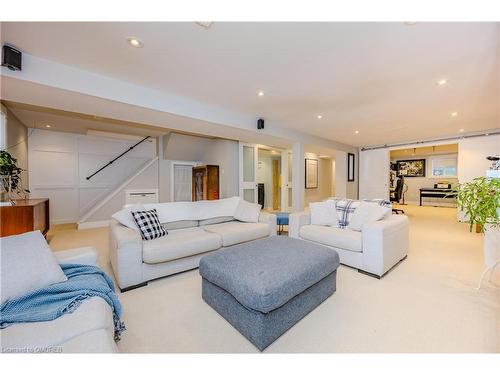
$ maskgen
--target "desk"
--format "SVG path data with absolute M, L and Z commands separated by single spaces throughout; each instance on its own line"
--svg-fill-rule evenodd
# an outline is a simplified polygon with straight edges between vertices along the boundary
M 428 188 L 421 188 L 420 191 L 420 206 L 422 206 L 422 198 L 426 197 L 439 198 L 452 198 L 456 197 L 456 193 L 454 193 L 452 189 Z
M 25 200 L 21 199 L 15 201 L 16 205 L 0 207 L 0 237 L 20 234 L 31 231 L 40 230 L 44 236 L 47 233 L 50 227 L 49 210 L 49 199 L 31 199 Z

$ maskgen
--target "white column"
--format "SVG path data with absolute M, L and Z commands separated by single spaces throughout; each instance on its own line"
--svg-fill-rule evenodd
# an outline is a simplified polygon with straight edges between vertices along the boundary
M 304 208 L 305 180 L 305 166 L 304 145 L 301 143 L 294 143 L 292 149 L 292 167 L 293 165 L 292 174 L 292 210 L 295 212 L 302 211 Z
M 164 159 L 165 147 L 168 140 L 166 136 L 158 136 L 157 139 L 158 170 L 158 180 L 159 198 L 159 202 L 167 202 L 171 200 L 170 193 L 170 164 Z
M 335 153 L 335 196 L 341 198 L 347 198 L 347 156 L 346 152 L 336 150 Z

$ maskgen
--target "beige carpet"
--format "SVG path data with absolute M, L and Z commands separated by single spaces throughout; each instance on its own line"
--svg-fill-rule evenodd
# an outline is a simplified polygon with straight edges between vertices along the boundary
M 468 231 L 467 225 L 456 223 L 454 209 L 404 206 L 411 220 L 410 249 L 407 260 L 401 263 L 381 280 L 374 279 L 346 267 L 340 266 L 336 293 L 270 346 L 265 352 L 499 352 L 499 345 L 499 291 L 489 282 L 478 292 L 475 287 L 482 270 L 482 236 Z M 128 328 L 117 347 L 123 352 L 258 352 L 251 344 L 201 299 L 201 282 L 199 272 L 195 270 L 154 281 L 144 287 L 120 295 L 124 310 L 123 318 Z M 100 255 L 100 264 L 112 275 L 108 259 L 107 228 L 77 231 L 67 227 L 58 227 L 49 234 L 50 246 L 56 250 L 86 245 L 96 246 Z

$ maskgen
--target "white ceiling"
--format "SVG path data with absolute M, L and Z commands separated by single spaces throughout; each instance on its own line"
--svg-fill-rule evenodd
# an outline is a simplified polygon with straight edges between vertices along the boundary
M 460 128 L 469 132 L 499 128 L 500 81 L 499 68 L 499 26 L 495 23 L 420 23 L 410 26 L 400 23 L 221 23 L 215 22 L 208 31 L 194 23 L 2 23 L 2 42 L 12 43 L 26 53 L 193 99 L 241 113 L 260 116 L 281 126 L 357 146 L 417 140 L 458 134 Z M 144 48 L 136 49 L 128 46 L 125 39 L 133 35 L 144 41 Z M 449 80 L 447 85 L 440 87 L 435 82 L 443 77 Z M 255 95 L 260 89 L 266 93 L 262 98 Z M 449 116 L 452 111 L 458 111 L 458 117 Z

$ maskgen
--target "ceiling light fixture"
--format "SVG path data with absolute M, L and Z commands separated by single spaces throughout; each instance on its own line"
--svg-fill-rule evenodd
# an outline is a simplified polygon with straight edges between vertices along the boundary
M 463 129 L 459 129 L 459 132 L 463 133 L 465 130 L 466 129 L 461 128 Z
M 135 37 L 128 37 L 127 40 L 128 44 L 135 48 L 142 48 L 144 45 L 144 43 L 139 39 Z
M 448 82 L 448 80 L 446 79 L 441 79 L 437 81 L 438 86 L 443 86 L 447 84 Z
M 322 119 L 324 117 L 321 115 L 317 115 L 317 116 L 318 119 Z
M 208 22 L 204 21 L 206 22 L 194 22 L 198 25 L 202 27 L 207 30 L 212 26 L 213 22 Z
M 457 117 L 458 116 L 458 112 L 452 112 L 451 115 L 453 117 Z
M 359 130 L 355 130 L 355 134 L 359 134 Z
M 50 124 L 46 124 L 45 127 L 47 128 L 51 128 L 51 125 Z
M 258 90 L 257 95 L 260 97 L 264 96 L 264 92 L 263 91 L 259 91 Z
M 418 21 L 407 21 L 403 23 L 407 26 L 412 26 L 417 24 L 418 23 L 420 22 Z

